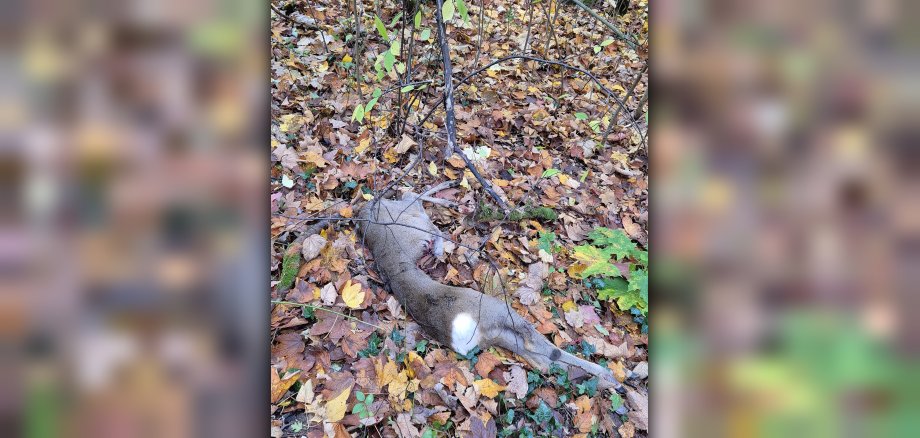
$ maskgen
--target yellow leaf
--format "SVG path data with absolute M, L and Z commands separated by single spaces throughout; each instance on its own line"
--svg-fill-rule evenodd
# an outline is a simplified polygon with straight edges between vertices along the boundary
M 360 154 L 367 150 L 370 144 L 370 138 L 368 137 L 363 139 L 359 141 L 359 143 L 357 147 L 355 147 L 355 152 L 356 154 Z
M 280 122 L 279 128 L 282 132 L 287 133 L 294 132 L 300 129 L 304 124 L 304 117 L 300 115 L 294 114 L 288 114 L 280 116 Z
M 303 161 L 309 163 L 315 164 L 318 167 L 326 167 L 327 162 L 319 153 L 311 151 L 307 151 L 303 157 Z
M 391 148 L 386 150 L 385 150 L 383 155 L 385 160 L 390 163 L 396 163 L 399 159 L 399 158 L 395 150 L 396 149 Z
M 576 309 L 578 307 L 577 306 L 574 302 L 574 301 L 569 300 L 571 301 L 566 301 L 562 306 L 564 312 L 569 312 Z
M 326 405 L 326 411 L 327 417 L 330 422 L 337 422 L 342 420 L 345 416 L 347 405 L 347 400 L 351 392 L 353 385 L 350 385 L 338 395 L 329 400 L 329 401 Z
M 351 206 L 347 206 L 339 210 L 339 213 L 342 217 L 347 218 L 351 218 L 353 214 L 353 211 Z
M 469 190 L 471 189 L 470 185 L 465 175 L 460 183 L 460 186 Z
M 378 379 L 378 386 L 383 386 L 387 385 L 397 377 L 398 371 L 396 363 L 390 360 L 383 366 L 382 370 L 378 369 L 377 371 Z
M 353 283 L 349 279 L 343 287 L 341 292 L 343 300 L 348 307 L 356 309 L 363 303 L 366 294 L 361 289 L 361 283 Z
M 438 173 L 437 168 L 434 162 L 430 162 L 428 169 L 429 173 L 434 176 L 437 176 Z
M 586 269 L 585 265 L 579 263 L 571 264 L 567 271 L 567 273 L 570 278 L 581 280 L 582 276 L 582 272 Z
M 506 386 L 499 385 L 490 379 L 482 379 L 474 382 L 474 386 L 478 389 L 481 394 L 489 398 L 494 398 L 499 392 L 504 390 Z
M 342 59 L 342 62 L 345 63 L 352 62 L 353 60 L 353 59 L 350 55 L 346 54 Z
M 558 176 L 560 183 L 564 185 L 568 183 L 569 178 L 567 175 L 560 173 Z
M 274 403 L 278 402 L 287 391 L 299 378 L 300 371 L 298 371 L 288 374 L 283 377 L 279 377 L 277 370 L 275 368 L 271 368 L 271 381 L 270 385 L 271 393 L 271 402 Z

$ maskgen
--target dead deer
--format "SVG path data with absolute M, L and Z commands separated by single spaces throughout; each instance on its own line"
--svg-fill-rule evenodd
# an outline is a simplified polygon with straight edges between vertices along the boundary
M 436 282 L 417 266 L 418 261 L 428 250 L 441 251 L 442 234 L 432 222 L 421 204 L 421 199 L 431 199 L 426 196 L 429 191 L 422 195 L 407 192 L 400 201 L 383 199 L 366 204 L 360 213 L 364 238 L 374 257 L 379 272 L 390 290 L 427 335 L 463 356 L 478 346 L 482 350 L 497 345 L 518 355 L 534 368 L 546 373 L 554 363 L 563 368 L 579 368 L 599 378 L 598 388 L 624 390 L 609 369 L 577 357 L 556 347 L 528 322 L 503 301 L 469 288 L 449 286 Z

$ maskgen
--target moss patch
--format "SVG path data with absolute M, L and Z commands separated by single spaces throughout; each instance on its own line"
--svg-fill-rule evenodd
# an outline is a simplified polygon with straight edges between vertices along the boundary
M 522 208 L 516 209 L 510 212 L 507 219 L 513 221 L 518 221 L 526 219 L 532 219 L 546 221 L 556 220 L 558 216 L 550 207 L 536 207 L 528 206 Z M 504 220 L 506 215 L 498 209 L 485 203 L 481 203 L 476 219 L 481 221 Z
M 285 252 L 282 262 L 280 281 L 278 285 L 279 290 L 286 290 L 291 288 L 293 284 L 300 267 L 301 261 L 301 257 L 299 247 L 301 245 L 292 245 Z

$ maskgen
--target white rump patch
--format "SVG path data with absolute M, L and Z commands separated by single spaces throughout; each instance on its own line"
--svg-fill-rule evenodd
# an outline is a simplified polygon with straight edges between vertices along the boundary
M 456 315 L 452 323 L 451 342 L 452 340 L 452 349 L 461 355 L 465 355 L 477 346 L 481 338 L 481 334 L 477 329 L 476 321 L 467 313 L 461 313 Z

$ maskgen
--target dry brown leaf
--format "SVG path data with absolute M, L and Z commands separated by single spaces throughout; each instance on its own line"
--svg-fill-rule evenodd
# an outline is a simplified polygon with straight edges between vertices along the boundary
M 526 278 L 521 284 L 516 293 L 522 304 L 527 305 L 533 305 L 538 301 L 543 287 L 543 281 L 548 275 L 548 266 L 542 262 L 530 264 Z
M 409 149 L 417 144 L 411 137 L 404 133 L 401 138 L 400 142 L 396 145 L 395 150 L 397 154 L 402 154 L 409 150 Z
M 615 346 L 598 337 L 586 336 L 583 339 L 594 347 L 595 347 L 597 353 L 607 357 L 614 358 L 630 357 L 629 350 L 625 340 L 620 346 Z
M 308 404 L 312 404 L 315 398 L 315 394 L 313 388 L 312 380 L 307 380 L 307 382 L 303 384 L 295 397 L 295 401 L 303 403 Z
M 500 359 L 490 352 L 484 352 L 479 355 L 479 359 L 474 367 L 479 375 L 485 377 L 491 372 L 493 368 L 501 362 Z
M 324 237 L 318 234 L 314 234 L 305 239 L 302 248 L 303 261 L 307 262 L 318 256 L 325 245 L 326 245 L 327 241 Z
M 635 435 L 635 426 L 629 421 L 622 424 L 618 429 L 619 434 L 623 438 L 633 438 Z
M 331 281 L 323 287 L 320 292 L 320 296 L 321 302 L 325 305 L 329 306 L 334 305 L 338 296 L 335 286 Z
M 639 430 L 648 430 L 648 399 L 647 395 L 632 389 L 628 388 L 626 398 L 630 408 L 628 416 Z
M 528 388 L 526 373 L 523 368 L 517 365 L 513 365 L 510 372 L 506 372 L 502 375 L 508 383 L 506 389 L 507 392 L 517 398 L 522 400 L 526 397 Z

